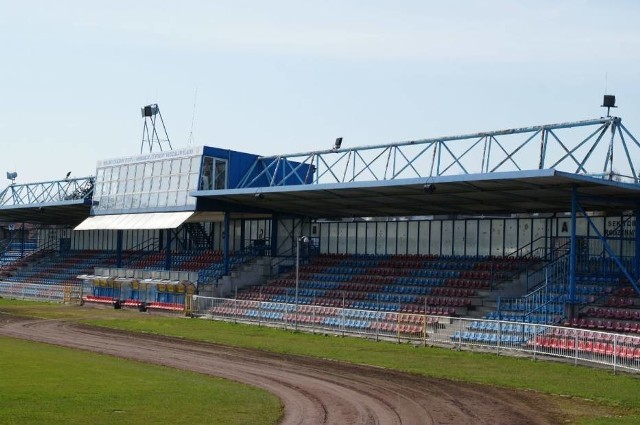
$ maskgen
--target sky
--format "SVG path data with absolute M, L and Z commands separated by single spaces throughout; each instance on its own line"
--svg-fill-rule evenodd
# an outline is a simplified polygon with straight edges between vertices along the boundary
M 600 117 L 603 93 L 616 94 L 618 107 L 615 112 L 631 132 L 640 135 L 640 2 L 571 0 L 505 1 L 332 1 L 213 1 L 16 1 L 0 0 L 0 171 L 18 171 L 17 183 L 62 179 L 69 170 L 76 178 L 94 174 L 97 160 L 139 154 L 142 135 L 141 106 L 158 102 L 173 148 L 206 145 L 266 155 L 329 149 L 338 135 L 344 138 L 343 146 L 359 146 Z

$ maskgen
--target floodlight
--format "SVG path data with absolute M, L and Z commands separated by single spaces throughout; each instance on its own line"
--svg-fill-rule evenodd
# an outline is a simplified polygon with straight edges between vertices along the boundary
M 264 194 L 262 193 L 257 193 L 254 195 L 256 199 L 260 199 L 258 200 L 264 199 Z
M 70 171 L 66 174 L 65 179 L 66 180 L 70 177 L 71 173 L 71 171 Z
M 334 146 L 334 150 L 337 150 L 341 148 L 342 141 L 343 139 L 342 137 L 338 137 L 335 142 Z
M 12 183 L 16 179 L 18 175 L 17 172 L 6 172 L 6 175 L 7 179 L 12 180 Z
M 433 193 L 436 191 L 436 187 L 434 184 L 430 183 L 426 183 L 423 188 L 424 192 L 427 193 Z
M 602 107 L 613 108 L 615 108 L 615 100 L 616 100 L 614 95 L 604 95 Z
M 604 95 L 603 100 L 603 104 L 600 106 L 608 108 L 607 109 L 607 117 L 611 116 L 610 115 L 610 109 L 613 108 L 617 108 L 617 106 L 615 106 L 615 100 L 616 100 L 614 95 Z
M 143 118 L 147 117 L 151 117 L 157 114 L 159 109 L 157 104 L 150 104 L 152 105 L 147 105 L 141 108 L 141 114 Z

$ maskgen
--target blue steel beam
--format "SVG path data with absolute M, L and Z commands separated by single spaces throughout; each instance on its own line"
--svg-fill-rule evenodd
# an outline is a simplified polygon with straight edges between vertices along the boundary
M 634 169 L 633 162 L 640 160 L 640 144 L 622 124 L 619 117 L 606 117 L 596 119 L 476 133 L 445 137 L 415 140 L 386 144 L 259 157 L 236 188 L 247 188 L 260 187 L 266 180 L 268 186 L 280 186 L 292 184 L 286 180 L 295 177 L 298 184 L 311 184 L 390 180 L 406 178 L 427 178 L 446 175 L 463 175 L 472 173 L 541 169 L 550 164 L 550 168 L 609 179 L 619 176 L 640 184 L 640 174 Z M 296 172 L 304 166 L 310 167 L 304 179 Z M 595 127 L 586 134 L 578 134 L 580 128 Z M 625 155 L 613 155 L 620 144 Z M 600 158 L 605 158 L 604 172 L 601 172 Z M 611 137 L 605 141 L 606 130 L 611 129 Z M 296 168 L 292 167 L 291 162 L 297 162 Z M 627 144 L 627 138 L 633 142 Z
M 54 203 L 63 201 L 91 199 L 94 187 L 94 177 L 83 177 L 81 178 L 72 178 L 63 180 L 22 184 L 11 184 L 0 193 L 0 206 L 13 206 Z
M 625 276 L 632 286 L 636 292 L 636 293 L 640 295 L 640 288 L 637 281 L 630 274 L 618 256 L 610 245 L 607 240 L 602 234 L 593 221 L 584 209 L 578 204 L 577 206 L 581 213 L 585 217 L 591 228 L 600 240 L 601 240 L 606 251 L 616 264 L 621 272 Z

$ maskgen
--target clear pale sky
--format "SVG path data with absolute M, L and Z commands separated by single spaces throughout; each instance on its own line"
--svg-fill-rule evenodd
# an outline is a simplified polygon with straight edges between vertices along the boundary
M 330 148 L 338 135 L 344 137 L 343 146 L 356 146 L 591 118 L 604 115 L 600 106 L 605 90 L 616 95 L 619 107 L 615 112 L 637 137 L 640 133 L 640 2 L 634 1 L 348 1 L 63 1 L 0 1 L 0 172 L 17 170 L 20 183 L 64 178 L 68 170 L 75 176 L 93 175 L 97 159 L 139 154 L 143 122 L 138 108 L 149 103 L 159 103 L 174 148 L 187 146 L 193 116 L 193 145 L 208 145 L 262 154 L 276 154 Z

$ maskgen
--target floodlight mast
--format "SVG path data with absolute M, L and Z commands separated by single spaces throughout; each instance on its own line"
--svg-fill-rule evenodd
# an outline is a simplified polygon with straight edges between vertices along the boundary
M 158 104 L 150 104 L 141 108 L 141 115 L 144 120 L 143 131 L 140 153 L 142 154 L 145 144 L 149 146 L 149 151 L 151 154 L 156 143 L 160 151 L 163 151 L 163 144 L 168 145 L 168 150 L 172 150 L 172 148 L 165 124 L 160 111 Z M 164 131 L 165 138 L 161 140 L 157 130 L 156 123 L 157 117 L 159 117 Z

